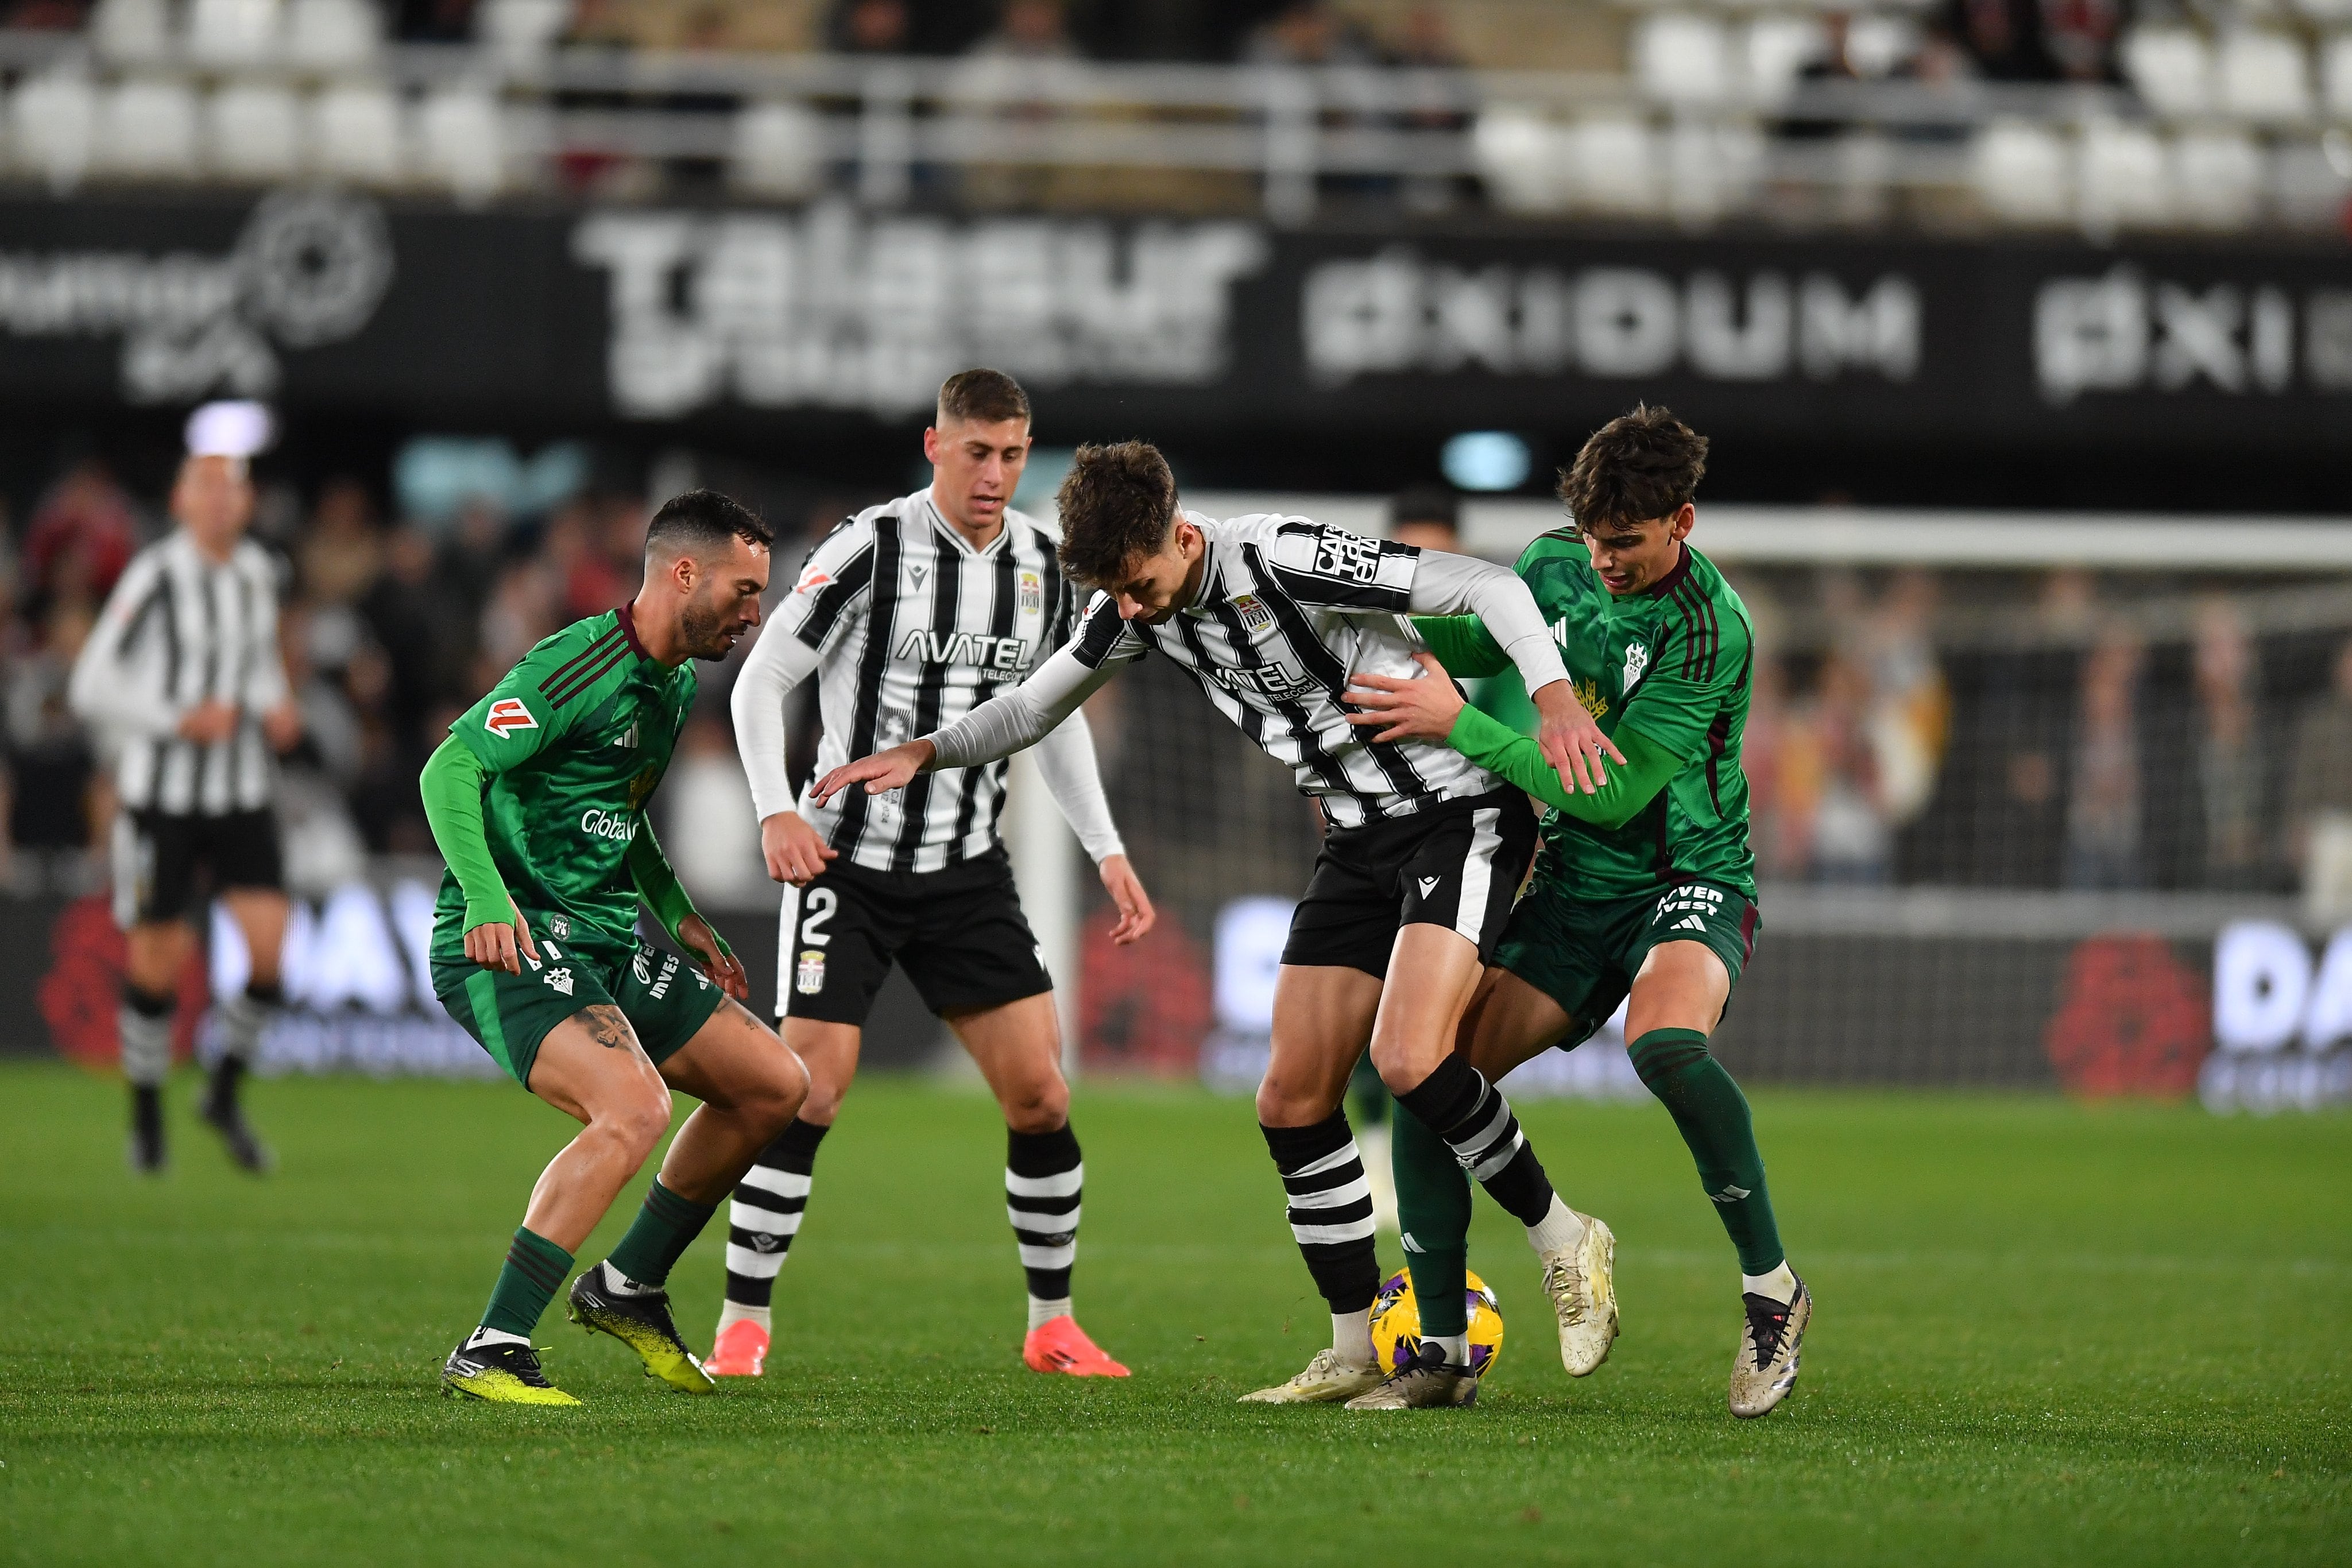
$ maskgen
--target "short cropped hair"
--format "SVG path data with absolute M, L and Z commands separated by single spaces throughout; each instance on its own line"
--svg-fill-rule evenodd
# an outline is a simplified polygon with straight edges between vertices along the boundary
M 1705 471 L 1709 442 L 1663 407 L 1641 406 L 1609 422 L 1585 443 L 1570 467 L 1561 472 L 1557 491 L 1578 528 L 1643 522 L 1672 515 L 1692 500 Z
M 773 549 L 773 529 L 753 511 L 730 497 L 709 489 L 694 489 L 669 499 L 655 514 L 646 533 L 648 555 L 657 549 L 677 556 L 704 559 L 728 548 L 730 538 L 739 538 L 762 549 Z
M 1027 423 L 1032 417 L 1031 406 L 1024 391 L 1013 377 L 993 370 L 977 367 L 950 376 L 940 388 L 937 404 L 937 423 L 943 425 L 952 420 L 991 423 L 1017 419 Z
M 1176 517 L 1176 487 L 1171 470 L 1158 448 L 1140 441 L 1079 446 L 1056 496 L 1063 537 L 1057 554 L 1066 573 L 1076 581 L 1097 588 L 1118 582 L 1131 561 L 1163 549 Z

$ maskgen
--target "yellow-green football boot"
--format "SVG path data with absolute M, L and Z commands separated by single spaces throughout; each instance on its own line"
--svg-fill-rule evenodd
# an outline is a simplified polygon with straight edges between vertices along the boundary
M 568 1318 L 590 1333 L 604 1333 L 621 1341 L 639 1355 L 647 1375 L 683 1393 L 710 1395 L 718 1386 L 683 1341 L 674 1322 L 666 1291 L 624 1292 L 614 1286 L 609 1261 L 581 1272 L 569 1292 Z
M 551 1385 L 541 1371 L 535 1351 L 528 1343 L 506 1342 L 469 1347 L 463 1341 L 446 1361 L 442 1375 L 443 1394 L 490 1402 L 551 1406 L 577 1406 L 583 1402 Z

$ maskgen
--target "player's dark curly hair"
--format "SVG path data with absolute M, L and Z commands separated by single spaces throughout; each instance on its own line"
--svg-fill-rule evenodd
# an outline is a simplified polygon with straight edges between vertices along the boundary
M 1057 554 L 1066 573 L 1076 581 L 1094 588 L 1116 584 L 1137 557 L 1155 554 L 1165 546 L 1176 514 L 1176 487 L 1171 470 L 1158 448 L 1141 441 L 1130 441 L 1108 445 L 1088 444 L 1078 447 L 1057 497 L 1063 537 Z
M 669 499 L 656 512 L 648 526 L 646 541 L 648 554 L 658 549 L 677 556 L 702 559 L 727 548 L 730 538 L 740 537 L 759 547 L 772 549 L 773 530 L 761 517 L 732 497 L 710 489 L 695 489 Z
M 1643 404 L 1606 423 L 1586 442 L 1570 466 L 1560 473 L 1557 494 L 1567 506 L 1573 527 L 1643 522 L 1673 514 L 1692 500 L 1705 471 L 1709 443 L 1664 408 Z

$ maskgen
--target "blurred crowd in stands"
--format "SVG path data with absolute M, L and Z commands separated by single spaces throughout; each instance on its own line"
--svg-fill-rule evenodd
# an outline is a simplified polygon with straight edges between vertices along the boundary
M 2081 572 L 1934 574 L 1733 569 L 1756 621 L 1759 648 L 1745 746 L 1762 876 L 1781 883 L 2286 892 L 2317 873 L 2352 883 L 2352 627 L 2339 615 L 2274 612 L 2332 591 L 2305 582 L 2236 590 Z M 306 725 L 284 791 L 290 877 L 320 889 L 357 873 L 369 854 L 431 854 L 415 779 L 446 726 L 539 638 L 635 592 L 647 501 L 542 459 L 542 486 L 437 485 L 413 448 L 390 492 L 346 476 L 303 495 L 266 480 L 255 534 L 285 561 L 284 654 Z M 5 690 L 9 883 L 20 889 L 83 882 L 111 809 L 100 763 L 65 707 L 66 677 L 108 590 L 135 550 L 166 526 L 154 496 L 131 494 L 97 460 L 59 472 L 7 525 L 0 559 L 0 690 Z M 750 808 L 726 716 L 731 669 L 703 667 L 703 696 L 659 804 L 668 849 L 692 886 L 719 897 L 763 898 Z M 1099 726 L 1113 798 L 1150 817 L 1163 750 L 1118 743 L 1144 712 L 1184 723 L 1192 707 L 1133 681 L 1107 689 Z M 815 532 L 872 497 L 811 494 L 797 516 L 777 516 L 780 592 Z M 1247 749 L 1202 712 L 1201 744 Z M 813 756 L 812 717 L 801 718 L 798 764 Z M 1289 821 L 1261 802 L 1252 824 Z M 1195 797 L 1183 811 L 1223 810 Z
M 374 0 L 385 38 L 400 43 L 467 43 L 510 37 L 518 23 L 497 16 L 502 9 L 532 9 L 548 41 L 607 47 L 973 57 L 1021 63 L 1082 58 L 1235 61 L 1268 65 L 1618 70 L 1622 66 L 1623 9 L 1589 0 Z M 1802 71 L 1814 79 L 1904 76 L 1940 81 L 1966 76 L 2003 82 L 2118 82 L 2117 46 L 2133 7 L 2125 0 L 1941 0 L 1926 10 L 1900 62 L 1852 48 L 1851 16 L 1890 9 L 1865 0 L 1849 7 L 1801 6 L 1826 16 L 1817 56 Z M 29 30 L 79 31 L 103 0 L 0 0 L 0 26 Z

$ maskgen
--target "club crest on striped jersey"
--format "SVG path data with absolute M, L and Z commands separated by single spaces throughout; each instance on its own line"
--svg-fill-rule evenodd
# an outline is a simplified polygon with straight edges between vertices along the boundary
M 1274 625 L 1275 618 L 1273 611 L 1255 593 L 1245 592 L 1234 596 L 1231 601 L 1245 626 L 1253 631 L 1264 631 Z
M 517 731 L 540 728 L 539 722 L 520 698 L 508 697 L 495 702 L 485 714 L 483 727 L 499 739 L 507 738 Z
M 1640 642 L 1633 642 L 1627 647 L 1621 685 L 1621 692 L 1629 695 L 1643 677 L 1650 659 L 1649 651 Z
M 1021 613 L 1040 613 L 1043 608 L 1043 587 L 1040 573 L 1024 569 L 1017 575 L 1018 609 Z

